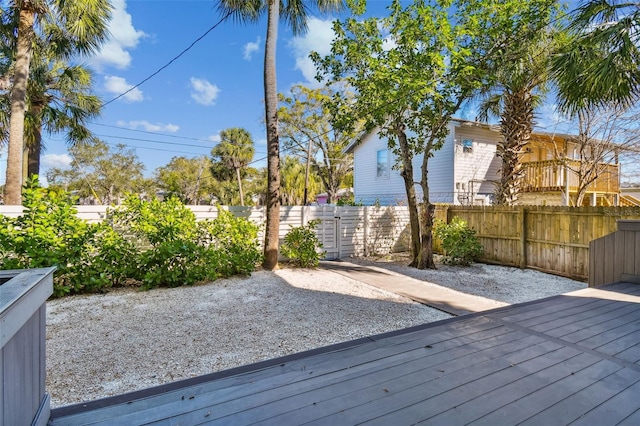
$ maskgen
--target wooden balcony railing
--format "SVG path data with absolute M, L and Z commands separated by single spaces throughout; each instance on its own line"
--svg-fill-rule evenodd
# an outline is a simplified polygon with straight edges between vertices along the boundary
M 522 187 L 523 191 L 527 192 L 550 191 L 561 191 L 568 187 L 569 192 L 577 192 L 579 181 L 577 173 L 574 171 L 579 168 L 580 160 L 566 160 L 562 162 L 558 160 L 548 160 L 523 163 L 524 174 L 523 178 Z M 603 164 L 597 165 L 601 170 L 597 178 L 588 188 L 588 192 L 609 193 L 619 193 L 619 169 L 617 164 Z M 565 181 L 565 174 L 568 178 L 568 182 Z

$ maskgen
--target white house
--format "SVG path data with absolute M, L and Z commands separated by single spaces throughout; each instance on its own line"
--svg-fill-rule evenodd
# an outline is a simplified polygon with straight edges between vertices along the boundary
M 434 153 L 433 157 L 429 159 L 428 174 L 431 201 L 438 203 L 485 205 L 490 204 L 495 188 L 494 182 L 498 179 L 500 170 L 500 160 L 496 155 L 496 146 L 500 136 L 498 127 L 477 122 L 458 119 L 452 119 L 449 125 L 449 133 L 442 148 Z M 388 147 L 386 139 L 381 139 L 375 131 L 349 145 L 345 151 L 354 153 L 354 197 L 356 202 L 361 202 L 367 205 L 377 204 L 384 205 L 401 205 L 406 203 L 406 196 L 403 179 L 395 168 L 396 158 Z M 416 182 L 420 181 L 422 155 L 414 158 L 414 178 Z M 417 196 L 422 199 L 422 189 L 416 184 Z
M 435 152 L 428 165 L 428 176 L 431 202 L 438 203 L 473 205 L 491 205 L 497 181 L 500 176 L 501 159 L 496 155 L 496 148 L 500 138 L 499 127 L 462 119 L 452 119 L 449 124 L 449 132 L 441 149 Z M 523 177 L 519 203 L 535 205 L 569 205 L 571 197 L 578 192 L 579 178 L 576 171 L 582 163 L 589 163 L 589 158 L 580 158 L 579 142 L 574 135 L 554 133 L 534 132 L 522 156 Z M 407 203 L 403 179 L 393 167 L 398 161 L 390 150 L 386 139 L 380 139 L 376 131 L 349 145 L 345 151 L 354 153 L 354 200 L 364 204 L 397 205 Z M 584 205 L 615 206 L 619 205 L 640 206 L 640 201 L 629 194 L 620 194 L 620 167 L 617 154 L 611 162 L 599 163 L 598 177 L 587 187 Z M 420 182 L 422 155 L 414 157 L 414 182 Z M 420 186 L 415 185 L 417 195 L 421 200 L 422 192 Z

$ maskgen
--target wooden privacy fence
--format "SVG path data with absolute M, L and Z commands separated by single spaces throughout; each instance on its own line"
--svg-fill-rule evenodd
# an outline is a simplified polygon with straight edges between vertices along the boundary
M 640 207 L 577 207 L 527 206 L 512 207 L 484 206 L 437 206 L 435 217 L 449 222 L 455 215 L 465 220 L 476 231 L 484 248 L 483 261 L 524 268 L 532 268 L 551 273 L 586 280 L 589 272 L 589 243 L 616 230 L 616 221 L 620 219 L 640 219 Z M 399 206 L 338 207 L 334 206 L 282 206 L 281 211 L 280 239 L 284 238 L 291 226 L 299 226 L 315 219 L 321 220 L 316 232 L 326 251 L 328 259 L 377 254 L 407 250 L 409 246 L 409 217 L 407 207 Z M 245 217 L 261 225 L 265 223 L 267 210 L 263 207 L 221 207 L 237 216 Z M 94 222 L 104 219 L 107 206 L 78 206 L 78 216 Z M 217 208 L 213 206 L 189 206 L 199 220 L 217 217 Z M 21 207 L 0 206 L 0 214 L 14 216 L 21 214 Z
M 530 268 L 583 280 L 587 280 L 589 273 L 589 242 L 615 231 L 617 219 L 640 219 L 640 209 L 635 207 L 557 207 L 553 206 L 485 207 L 450 206 L 439 208 L 436 215 L 449 221 L 455 216 L 461 217 L 475 230 L 484 248 L 483 261 L 526 268 Z

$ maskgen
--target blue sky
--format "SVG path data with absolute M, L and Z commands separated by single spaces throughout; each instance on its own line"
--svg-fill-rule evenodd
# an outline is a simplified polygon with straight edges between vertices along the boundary
M 173 156 L 207 155 L 218 140 L 220 131 L 232 127 L 243 127 L 252 134 L 256 148 L 256 166 L 263 166 L 266 153 L 265 131 L 262 124 L 263 110 L 263 95 L 262 68 L 266 22 L 246 26 L 228 19 L 213 30 L 181 57 L 155 76 L 121 98 L 106 105 L 101 116 L 90 125 L 95 134 L 109 144 L 122 143 L 135 149 L 145 166 L 145 175 L 150 176 L 157 167 L 167 164 Z M 165 1 L 161 0 L 111 0 L 114 8 L 110 29 L 111 37 L 96 56 L 84 60 L 94 71 L 95 90 L 105 103 L 144 80 L 176 56 L 221 19 L 212 0 Z M 333 17 L 311 16 L 307 35 L 296 37 L 283 25 L 279 31 L 277 54 L 278 90 L 283 93 L 296 83 L 315 85 L 315 71 L 307 55 L 313 50 L 325 55 L 329 51 L 332 37 L 331 22 Z M 62 134 L 44 137 L 46 148 L 42 160 L 42 176 L 49 167 L 64 167 L 71 162 Z M 390 0 L 368 0 L 368 15 L 383 16 Z M 553 121 L 553 106 L 548 105 L 540 110 L 540 123 L 549 127 Z M 0 153 L 0 184 L 4 183 L 6 153 Z
M 155 168 L 167 164 L 173 156 L 208 155 L 218 139 L 219 131 L 233 127 L 243 127 L 252 134 L 256 148 L 255 160 L 266 156 L 266 139 L 263 124 L 263 61 L 266 21 L 248 25 L 228 20 L 213 30 L 186 53 L 154 77 L 123 97 L 106 105 L 100 117 L 89 126 L 101 139 L 110 144 L 122 143 L 134 148 L 145 165 L 145 174 L 151 176 Z M 111 0 L 114 8 L 110 29 L 111 37 L 96 56 L 84 60 L 94 71 L 95 93 L 107 102 L 146 78 L 170 61 L 221 19 L 212 0 Z M 313 84 L 315 72 L 307 56 L 311 50 L 327 54 L 332 37 L 331 18 L 312 14 L 308 34 L 296 38 L 284 25 L 280 27 L 277 51 L 277 68 L 278 88 L 282 93 L 296 83 Z M 46 148 L 42 160 L 42 176 L 49 167 L 63 167 L 71 163 L 63 135 L 44 136 Z M 383 12 L 388 0 L 369 0 L 369 9 Z M 6 152 L 0 154 L 0 185 L 5 181 Z M 266 161 L 256 161 L 257 166 L 264 166 Z

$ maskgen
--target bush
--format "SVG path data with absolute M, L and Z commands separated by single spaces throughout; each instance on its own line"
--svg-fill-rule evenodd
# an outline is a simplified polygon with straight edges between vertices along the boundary
M 444 263 L 450 264 L 467 266 L 480 257 L 483 252 L 483 248 L 476 236 L 475 230 L 471 229 L 464 220 L 458 217 L 454 217 L 452 221 L 448 224 L 440 220 L 436 221 L 434 228 L 434 233 L 436 237 L 442 241 L 442 246 L 444 250 Z
M 324 257 L 325 252 L 321 250 L 322 246 L 317 237 L 314 230 L 316 226 L 320 223 L 320 220 L 313 220 L 303 226 L 295 227 L 292 226 L 290 231 L 285 235 L 284 242 L 281 247 L 281 251 L 282 255 L 288 258 L 295 265 L 301 267 L 318 267 L 320 259 Z
M 113 226 L 124 235 L 135 239 L 139 245 L 147 245 L 148 249 L 141 254 L 138 271 L 145 271 L 135 277 L 142 282 L 145 289 L 161 286 L 175 287 L 240 274 L 251 274 L 261 257 L 257 239 L 258 227 L 246 219 L 234 217 L 231 213 L 220 209 L 217 219 L 196 223 L 195 215 L 176 198 L 171 198 L 163 202 L 156 200 L 148 201 L 140 200 L 136 197 L 129 197 L 121 208 L 115 209 L 112 213 Z
M 76 217 L 75 199 L 63 190 L 55 189 L 41 188 L 36 177 L 28 182 L 23 192 L 23 214 L 16 218 L 2 217 L 0 236 L 0 250 L 3 254 L 0 264 L 1 269 L 14 269 L 35 268 L 55 266 L 54 295 L 59 296 L 70 293 L 80 292 L 85 289 L 83 264 L 88 261 L 85 254 L 98 228 Z
M 155 198 L 151 201 L 141 200 L 135 195 L 129 195 L 122 205 L 109 212 L 112 225 L 117 231 L 129 237 L 135 237 L 137 245 L 147 245 L 156 246 L 167 241 L 185 240 L 190 241 L 196 239 L 196 219 L 194 213 L 183 204 L 179 199 L 174 197 L 161 201 Z
M 128 198 L 123 207 L 110 210 L 106 220 L 98 224 L 91 224 L 77 217 L 74 198 L 61 189 L 40 188 L 36 179 L 28 183 L 23 193 L 24 214 L 16 218 L 0 216 L 0 269 L 18 269 L 56 266 L 57 270 L 54 276 L 54 297 L 77 293 L 102 291 L 109 287 L 122 285 L 128 282 L 141 283 L 144 289 L 160 286 L 188 285 L 207 280 L 252 272 L 261 256 L 257 239 L 258 227 L 246 219 L 234 217 L 231 213 L 221 210 L 216 220 L 197 223 L 194 214 L 177 199 L 145 201 L 133 196 Z
M 199 222 L 198 226 L 199 244 L 217 250 L 218 272 L 222 278 L 234 275 L 247 275 L 254 271 L 256 264 L 262 261 L 262 254 L 258 240 L 259 227 L 247 219 L 235 216 L 228 211 L 218 208 L 218 215 L 215 220 Z

